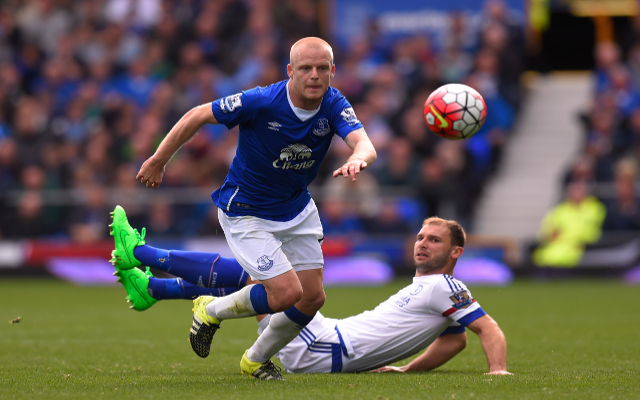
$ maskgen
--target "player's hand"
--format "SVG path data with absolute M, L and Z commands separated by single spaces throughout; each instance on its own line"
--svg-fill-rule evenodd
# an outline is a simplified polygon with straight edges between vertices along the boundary
M 342 167 L 338 169 L 333 172 L 333 177 L 335 178 L 341 175 L 346 178 L 350 176 L 354 182 L 357 180 L 357 175 L 368 166 L 367 162 L 360 160 L 354 161 L 347 161 Z
M 493 371 L 485 373 L 485 375 L 511 375 L 513 374 L 505 370 L 499 370 L 497 371 Z
M 374 372 L 378 373 L 383 372 L 388 372 L 403 373 L 405 372 L 403 368 L 399 367 L 391 366 L 385 366 L 371 371 L 369 372 Z
M 149 188 L 158 189 L 162 181 L 164 172 L 165 165 L 156 161 L 152 156 L 142 164 L 140 170 L 136 176 L 136 180 L 139 180 Z

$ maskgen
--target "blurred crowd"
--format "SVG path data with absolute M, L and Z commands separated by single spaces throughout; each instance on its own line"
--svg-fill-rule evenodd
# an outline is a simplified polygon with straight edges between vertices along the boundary
M 596 44 L 594 54 L 596 67 L 594 90 L 587 110 L 580 115 L 584 133 L 582 149 L 566 173 L 563 182 L 565 199 L 548 213 L 543 221 L 539 236 L 541 244 L 533 254 L 533 262 L 539 266 L 572 267 L 578 264 L 587 245 L 596 243 L 601 239 L 603 232 L 615 232 L 628 233 L 635 236 L 634 231 L 640 230 L 640 203 L 637 186 L 639 177 L 640 147 L 640 15 L 630 18 L 630 29 L 620 36 L 615 43 L 607 41 Z
M 640 214 L 636 186 L 638 178 L 638 163 L 640 159 L 640 15 L 631 19 L 631 31 L 620 40 L 621 45 L 611 42 L 598 43 L 595 50 L 596 68 L 596 83 L 590 107 L 582 117 L 585 132 L 583 152 L 566 176 L 565 183 L 580 180 L 587 182 L 595 195 L 606 204 L 607 214 L 603 224 L 603 230 L 640 230 Z
M 321 4 L 314 0 L 3 0 L 0 4 L 0 239 L 66 237 L 82 243 L 107 237 L 109 212 L 116 203 L 124 206 L 134 227 L 146 226 L 153 236 L 184 237 L 220 233 L 215 207 L 206 195 L 221 185 L 235 151 L 238 130 L 216 125 L 205 126 L 168 164 L 163 184 L 156 192 L 145 188 L 134 179 L 137 171 L 176 121 L 190 108 L 258 85 L 262 87 L 286 78 L 289 49 L 294 42 L 305 36 L 328 37 L 319 20 Z M 423 35 L 389 40 L 380 33 L 375 23 L 345 44 L 333 43 L 337 76 L 331 83 L 349 99 L 379 153 L 378 161 L 354 184 L 341 179 L 330 179 L 331 173 L 351 152 L 343 142 L 335 139 L 318 177 L 310 189 L 319 207 L 326 235 L 357 235 L 380 233 L 413 233 L 423 217 L 434 215 L 459 220 L 470 230 L 475 206 L 487 178 L 495 171 L 521 102 L 519 78 L 525 66 L 523 32 L 499 0 L 488 1 L 479 24 L 470 24 L 468 14 L 451 13 L 448 32 L 438 38 Z M 601 60 L 599 73 L 602 77 L 597 96 L 599 118 L 591 118 L 588 153 L 594 179 L 614 179 L 598 174 L 623 153 L 640 154 L 640 109 L 631 106 L 638 98 L 635 83 L 640 80 L 640 48 L 633 48 L 625 65 L 621 59 Z M 483 130 L 467 141 L 445 141 L 428 132 L 423 119 L 424 101 L 435 88 L 450 82 L 462 82 L 476 88 L 484 97 L 490 110 Z M 624 142 L 617 142 L 621 117 L 626 118 Z

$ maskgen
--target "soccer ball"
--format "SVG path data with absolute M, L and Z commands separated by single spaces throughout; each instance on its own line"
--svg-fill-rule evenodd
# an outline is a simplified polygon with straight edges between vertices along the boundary
M 429 129 L 437 135 L 445 139 L 456 140 L 466 139 L 477 133 L 485 121 L 487 113 L 486 104 L 483 98 L 477 91 L 470 87 L 462 84 L 447 84 L 434 91 L 425 102 L 424 113 L 424 118 Z

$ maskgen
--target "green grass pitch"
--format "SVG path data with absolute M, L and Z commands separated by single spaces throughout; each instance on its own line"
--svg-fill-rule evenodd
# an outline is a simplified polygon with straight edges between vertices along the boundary
M 508 338 L 510 376 L 485 376 L 486 361 L 477 337 L 468 330 L 469 344 L 459 356 L 435 371 L 411 374 L 368 374 L 286 375 L 286 382 L 264 382 L 240 375 L 238 363 L 243 352 L 255 340 L 257 327 L 254 319 L 226 321 L 214 339 L 211 356 L 203 361 L 193 353 L 187 339 L 192 317 L 190 301 L 164 301 L 141 313 L 128 310 L 122 287 L 80 287 L 54 280 L 2 279 L 0 286 L 0 399 L 44 398 L 196 399 L 399 399 L 640 399 L 640 288 L 612 281 L 576 281 L 554 282 L 520 281 L 506 288 L 469 287 L 474 296 L 488 313 L 497 320 Z M 328 288 L 324 314 L 333 317 L 345 317 L 373 307 L 410 281 L 406 278 L 380 288 Z M 19 324 L 8 323 L 19 315 L 23 318 Z

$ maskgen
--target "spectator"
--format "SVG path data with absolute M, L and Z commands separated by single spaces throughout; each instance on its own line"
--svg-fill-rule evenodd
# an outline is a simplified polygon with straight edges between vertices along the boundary
M 45 237 L 54 233 L 57 231 L 56 227 L 50 217 L 47 213 L 44 205 L 42 195 L 37 191 L 30 190 L 24 192 L 19 199 L 17 209 L 6 216 L 3 232 L 4 238 L 11 239 L 17 239 L 28 238 L 32 239 Z
M 615 197 L 606 202 L 607 210 L 607 215 L 603 226 L 603 230 L 640 230 L 640 210 L 635 183 L 638 173 L 638 164 L 635 158 L 623 158 L 617 162 L 615 170 L 615 179 L 614 183 Z
M 380 234 L 387 234 L 391 233 L 402 234 L 408 234 L 414 230 L 412 225 L 407 221 L 411 221 L 412 217 L 414 222 L 417 215 L 412 215 L 406 219 L 402 214 L 402 203 L 395 199 L 385 199 L 382 203 L 379 213 L 374 217 L 367 220 L 367 230 L 369 233 Z
M 353 240 L 354 236 L 365 232 L 365 227 L 363 221 L 350 208 L 353 204 L 347 202 L 338 197 L 328 197 L 321 202 L 322 206 L 319 214 L 323 225 L 324 234 L 328 236 L 339 236 Z
M 8 193 L 7 191 L 18 187 L 18 173 L 19 169 L 18 158 L 18 153 L 16 141 L 11 138 L 0 140 L 0 194 Z
M 575 181 L 582 181 L 586 183 L 592 188 L 596 182 L 595 179 L 595 163 L 593 157 L 586 154 L 580 154 L 572 164 L 569 170 L 565 175 L 563 182 L 563 190 L 565 190 L 569 183 Z
M 607 202 L 607 215 L 603 225 L 603 230 L 607 231 L 618 230 L 640 230 L 640 208 L 638 203 L 638 199 L 634 182 L 627 180 L 619 180 L 614 183 L 615 191 L 615 198 Z
M 378 172 L 378 180 L 382 186 L 395 186 L 412 185 L 417 183 L 419 178 L 419 161 L 413 152 L 410 141 L 403 137 L 396 137 L 390 142 L 388 154 L 383 161 L 383 165 Z
M 578 265 L 581 259 L 586 244 L 594 243 L 600 238 L 602 226 L 606 215 L 606 208 L 599 200 L 589 194 L 587 184 L 583 181 L 576 181 L 569 184 L 566 193 L 566 199 L 547 213 L 542 222 L 539 234 L 540 245 L 532 254 L 533 262 L 540 267 L 570 268 Z
M 102 185 L 91 185 L 86 187 L 82 191 L 82 195 L 83 199 L 81 207 L 74 207 L 73 211 L 70 215 L 70 231 L 72 240 L 79 243 L 87 243 L 97 241 L 107 237 L 108 232 L 104 227 L 110 224 L 109 214 L 111 207 L 107 202 L 106 191 Z

